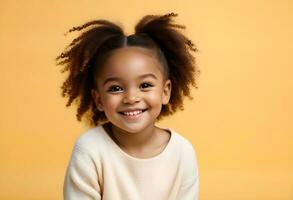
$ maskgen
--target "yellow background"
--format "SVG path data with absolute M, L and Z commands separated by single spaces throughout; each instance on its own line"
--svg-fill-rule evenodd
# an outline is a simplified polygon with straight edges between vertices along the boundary
M 292 147 L 293 121 L 293 64 L 292 60 L 293 44 L 293 1 L 279 0 L 272 1 L 258 0 L 234 1 L 236 0 L 174 1 L 153 0 L 145 1 L 116 1 L 112 0 L 102 1 L 35 1 L 31 0 L 21 1 L 11 1 L 0 2 L 0 86 L 1 90 L 0 107 L 0 199 L 6 200 L 62 199 L 62 188 L 64 175 L 74 141 L 80 133 L 88 128 L 84 123 L 77 122 L 75 116 L 75 108 L 65 108 L 66 100 L 61 97 L 60 87 L 65 75 L 60 73 L 61 66 L 55 66 L 54 59 L 76 35 L 74 33 L 64 37 L 64 33 L 73 26 L 79 25 L 89 20 L 102 18 L 121 23 L 128 34 L 133 32 L 134 25 L 144 14 L 163 14 L 174 11 L 179 14 L 175 21 L 186 25 L 186 33 L 196 44 L 200 51 L 196 56 L 201 71 L 198 90 L 193 90 L 194 101 L 186 100 L 184 111 L 162 121 L 159 125 L 173 128 L 190 140 L 195 147 L 198 157 L 200 177 L 200 200 L 293 200 L 293 151 Z

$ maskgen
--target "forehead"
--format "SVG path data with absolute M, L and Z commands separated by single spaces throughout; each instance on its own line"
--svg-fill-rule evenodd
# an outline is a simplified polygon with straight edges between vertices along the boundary
M 147 73 L 152 73 L 162 78 L 163 74 L 163 68 L 161 64 L 157 58 L 151 50 L 145 48 L 139 47 L 124 47 L 115 50 L 111 53 L 101 67 L 101 70 L 99 74 L 103 77 L 112 76 L 125 77 L 138 76 Z

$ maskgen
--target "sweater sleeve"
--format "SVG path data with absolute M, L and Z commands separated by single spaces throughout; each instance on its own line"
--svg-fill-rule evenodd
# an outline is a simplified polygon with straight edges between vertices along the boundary
M 69 164 L 68 165 L 64 181 L 63 190 L 63 194 L 64 200 L 101 200 L 101 194 L 100 187 L 98 181 L 98 177 L 96 168 L 94 163 L 90 156 L 77 142 L 74 146 Z
M 191 147 L 193 146 L 191 144 L 189 150 L 186 154 L 184 166 L 185 166 L 185 170 L 183 173 L 183 181 L 180 188 L 178 195 L 176 199 L 181 200 L 198 200 L 199 186 L 198 166 L 198 164 L 195 150 Z
M 197 177 L 187 183 L 181 186 L 180 189 L 179 194 L 177 198 L 179 200 L 198 200 L 198 194 L 199 178 Z

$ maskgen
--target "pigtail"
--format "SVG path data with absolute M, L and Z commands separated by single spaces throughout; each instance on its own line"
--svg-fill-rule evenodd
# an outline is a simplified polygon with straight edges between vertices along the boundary
M 56 59 L 56 61 L 60 61 L 56 65 L 64 65 L 64 68 L 60 71 L 63 73 L 69 71 L 67 78 L 61 87 L 63 97 L 68 97 L 68 101 L 65 107 L 69 107 L 75 99 L 79 100 L 79 105 L 76 116 L 79 122 L 81 121 L 81 117 L 92 105 L 92 112 L 95 114 L 91 117 L 96 126 L 96 122 L 99 120 L 104 120 L 106 119 L 105 115 L 97 114 L 97 110 L 91 98 L 91 88 L 94 88 L 93 72 L 94 58 L 98 50 L 105 41 L 112 37 L 119 36 L 124 36 L 123 31 L 119 26 L 108 21 L 104 20 L 95 20 L 86 23 L 81 26 L 74 27 L 69 30 L 65 35 L 71 32 L 76 31 L 81 31 L 87 28 L 91 27 L 91 29 L 81 34 L 68 45 L 65 49 Z
M 190 84 L 197 89 L 195 77 L 200 71 L 196 67 L 195 63 L 195 59 L 191 52 L 196 52 L 197 50 L 191 40 L 176 29 L 185 29 L 185 26 L 173 23 L 173 17 L 177 16 L 177 14 L 173 13 L 162 15 L 162 16 L 158 15 L 148 15 L 144 17 L 139 21 L 135 27 L 135 34 L 146 34 L 150 36 L 159 47 L 163 53 L 167 62 L 169 70 L 169 77 L 172 83 L 171 97 L 167 108 L 164 109 L 162 114 L 171 114 L 175 112 L 177 108 L 183 111 L 183 97 L 186 96 L 192 99 L 190 92 Z

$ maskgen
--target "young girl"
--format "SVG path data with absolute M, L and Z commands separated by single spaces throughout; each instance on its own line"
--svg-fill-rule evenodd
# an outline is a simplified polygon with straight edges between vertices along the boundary
M 179 109 L 183 110 L 183 97 L 190 97 L 190 86 L 196 86 L 195 77 L 199 71 L 195 68 L 195 60 L 191 53 L 197 50 L 192 42 L 176 29 L 185 29 L 182 25 L 174 24 L 172 18 L 178 14 L 171 13 L 166 15 L 148 15 L 142 18 L 135 27 L 135 34 L 125 36 L 121 28 L 117 25 L 106 20 L 91 21 L 81 26 L 72 28 L 69 32 L 89 28 L 75 39 L 56 60 L 60 60 L 59 65 L 66 65 L 62 72 L 69 71 L 69 76 L 62 85 L 63 97 L 69 98 L 66 106 L 70 106 L 74 100 L 78 100 L 77 118 L 80 122 L 82 115 L 87 114 L 87 119 L 93 127 L 85 132 L 76 140 L 66 172 L 63 190 L 65 200 L 86 200 L 90 199 L 117 200 L 197 200 L 199 183 L 198 168 L 196 153 L 191 143 L 171 128 L 160 128 L 155 126 L 155 122 L 166 116 L 172 115 Z

